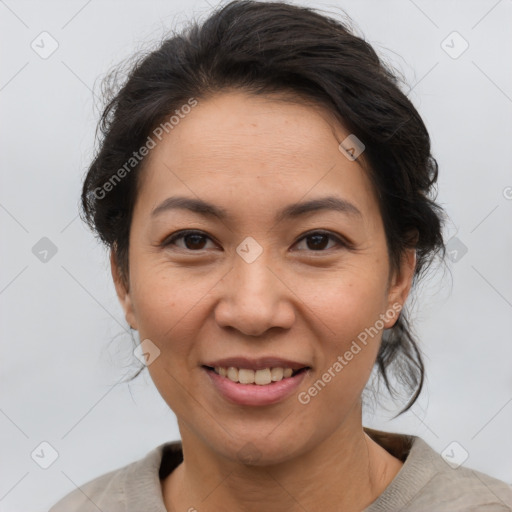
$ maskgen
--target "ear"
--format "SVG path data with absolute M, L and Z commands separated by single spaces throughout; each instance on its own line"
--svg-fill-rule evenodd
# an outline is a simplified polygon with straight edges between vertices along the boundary
M 386 319 L 384 328 L 389 329 L 397 322 L 399 312 L 403 307 L 409 294 L 411 288 L 416 266 L 416 248 L 407 248 L 404 253 L 401 260 L 400 269 L 394 273 L 388 286 L 387 311 L 396 311 L 392 318 Z
M 126 320 L 132 329 L 138 329 L 136 319 L 127 281 L 122 274 L 117 262 L 115 255 L 114 250 L 110 250 L 110 257 L 111 271 L 117 295 L 124 312 Z

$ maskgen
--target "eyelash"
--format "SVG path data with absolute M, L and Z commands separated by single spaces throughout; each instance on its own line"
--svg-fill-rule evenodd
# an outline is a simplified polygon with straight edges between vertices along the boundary
M 305 233 L 297 240 L 294 245 L 309 237 L 316 235 L 323 235 L 335 241 L 339 246 L 348 248 L 352 247 L 348 242 L 330 232 L 320 230 L 316 230 Z M 183 230 L 175 233 L 163 241 L 161 245 L 163 247 L 167 247 L 174 244 L 175 241 L 184 238 L 188 235 L 195 234 L 214 241 L 210 237 L 201 231 L 193 230 Z M 319 253 L 326 252 L 333 248 L 332 247 L 328 249 L 316 250 L 310 250 L 309 252 Z M 193 250 L 179 247 L 179 249 L 192 252 L 200 252 L 206 250 L 206 249 Z

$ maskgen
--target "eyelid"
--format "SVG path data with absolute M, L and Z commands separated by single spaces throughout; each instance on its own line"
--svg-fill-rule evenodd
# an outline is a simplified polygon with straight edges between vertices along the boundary
M 310 236 L 317 235 L 323 235 L 328 237 L 336 242 L 338 246 L 350 248 L 351 244 L 342 236 L 333 232 L 320 229 L 313 229 L 303 234 L 295 241 L 293 245 L 295 245 Z M 329 250 L 316 251 L 311 250 L 306 252 L 317 253 L 325 253 Z
M 193 234 L 200 235 L 216 243 L 214 239 L 211 236 L 200 230 L 190 229 L 185 229 L 176 232 L 169 236 L 164 239 L 160 245 L 163 247 L 167 247 L 177 240 L 183 238 L 188 235 Z M 185 248 L 178 247 L 178 249 L 182 249 L 191 252 L 200 252 L 205 249 L 195 251 L 189 250 Z
M 320 229 L 313 229 L 302 234 L 293 244 L 294 246 L 309 236 L 317 235 L 323 235 L 328 237 L 335 241 L 340 247 L 351 248 L 353 245 L 343 236 L 332 232 Z M 190 229 L 184 229 L 176 232 L 164 239 L 160 246 L 165 247 L 173 244 L 177 240 L 185 237 L 190 234 L 195 234 L 200 235 L 216 243 L 217 243 L 211 236 L 200 230 Z M 206 249 L 195 250 L 191 250 L 179 247 L 177 248 L 190 252 L 200 252 Z M 305 252 L 318 253 L 326 253 L 330 250 L 325 250 L 315 251 L 311 250 Z

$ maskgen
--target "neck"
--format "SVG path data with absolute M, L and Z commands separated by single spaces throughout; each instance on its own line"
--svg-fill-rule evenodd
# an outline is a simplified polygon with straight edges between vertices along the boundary
M 169 511 L 178 510 L 209 512 L 241 510 L 252 512 L 266 511 L 270 512 L 315 510 L 332 511 L 360 511 L 374 501 L 384 490 L 401 468 L 402 463 L 373 441 L 363 430 L 360 409 L 353 416 L 320 445 L 298 457 L 277 464 L 262 466 L 248 466 L 224 457 L 202 442 L 185 426 L 180 424 L 184 461 L 162 483 L 164 502 Z

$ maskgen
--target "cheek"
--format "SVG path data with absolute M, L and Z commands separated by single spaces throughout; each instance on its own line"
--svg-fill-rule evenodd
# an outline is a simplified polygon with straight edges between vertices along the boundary
M 185 418 L 190 407 L 190 395 L 183 389 L 191 389 L 190 381 L 195 378 L 197 354 L 194 342 L 200 329 L 201 319 L 197 317 L 204 313 L 202 300 L 212 286 L 206 278 L 191 279 L 189 273 L 171 268 L 158 262 L 137 260 L 134 257 L 133 266 L 134 270 L 131 274 L 132 298 L 141 342 L 148 339 L 159 348 L 159 355 L 148 367 L 151 378 L 161 396 L 175 413 Z
M 297 280 L 296 293 L 320 322 L 316 324 L 324 326 L 328 338 L 335 341 L 340 350 L 361 332 L 374 325 L 384 311 L 386 300 L 386 274 L 377 267 L 365 267 L 361 266 L 327 274 L 321 278 L 317 276 L 310 279 L 303 279 Z
M 381 341 L 383 325 L 380 315 L 385 312 L 386 273 L 378 266 L 365 266 L 358 267 L 354 266 L 321 279 L 302 281 L 298 293 L 314 314 L 314 328 L 319 329 L 316 336 L 320 355 L 314 380 L 305 391 L 305 400 L 311 400 L 312 407 L 317 409 L 318 414 L 330 408 L 330 404 L 336 403 L 338 414 L 336 419 L 340 420 L 346 410 L 357 401 L 371 374 Z
M 133 260 L 131 267 L 132 299 L 135 314 L 139 323 L 139 331 L 141 335 L 151 335 L 160 337 L 167 332 L 172 332 L 187 323 L 189 316 L 193 316 L 210 289 L 214 286 L 215 282 L 211 275 L 206 272 L 193 272 L 188 269 L 174 267 L 167 262 L 156 259 L 140 257 Z
M 149 339 L 158 346 L 161 352 L 179 352 L 185 350 L 184 343 L 169 343 L 169 340 L 184 340 L 183 336 L 179 335 L 179 330 L 184 324 L 183 319 L 187 317 L 187 312 L 191 309 L 194 296 L 193 286 L 183 286 L 175 279 L 170 279 L 168 274 L 156 265 L 137 266 L 133 261 L 131 276 L 131 283 L 132 287 L 131 296 L 140 339 Z
M 325 418 L 325 424 L 321 427 L 327 429 L 343 421 L 347 412 L 358 402 L 371 374 L 380 345 L 382 334 L 382 326 L 379 320 L 382 312 L 382 302 L 376 292 L 380 290 L 380 281 L 361 279 L 355 279 L 350 281 L 346 280 L 330 287 L 324 287 L 323 293 L 312 295 L 311 305 L 316 317 L 315 324 L 322 332 L 316 333 L 320 357 L 313 377 L 301 391 L 300 403 L 307 406 L 308 413 L 314 417 L 321 416 Z M 336 404 L 334 410 L 331 404 Z

